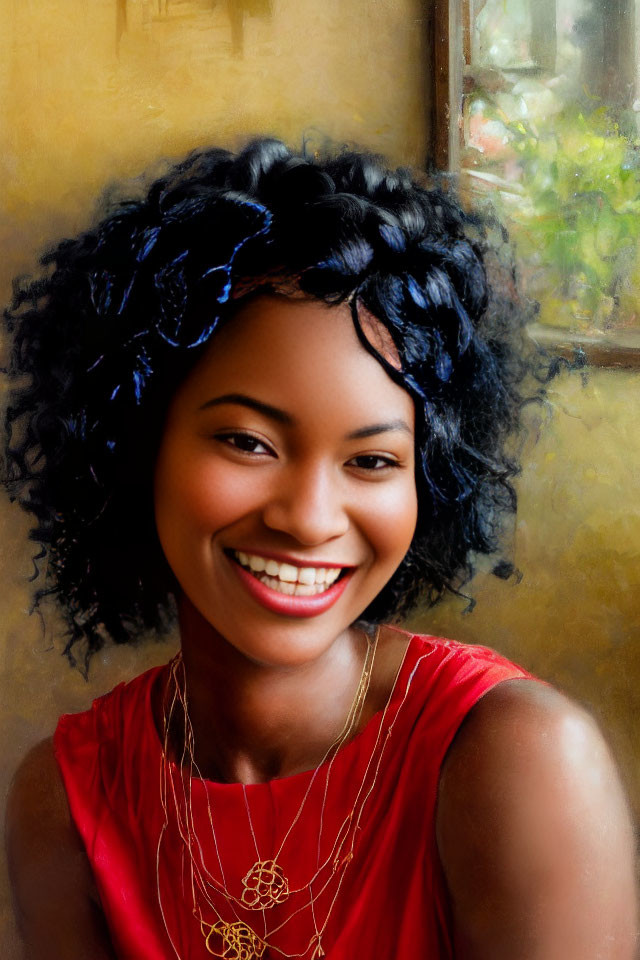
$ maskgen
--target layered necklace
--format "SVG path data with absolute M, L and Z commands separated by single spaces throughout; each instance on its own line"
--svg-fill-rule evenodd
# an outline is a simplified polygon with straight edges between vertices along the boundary
M 169 663 L 169 680 L 163 718 L 163 747 L 160 766 L 160 795 L 164 818 L 158 842 L 156 868 L 158 900 L 166 931 L 179 960 L 180 954 L 170 932 L 161 894 L 160 865 L 162 842 L 170 824 L 177 829 L 182 849 L 182 862 L 186 867 L 192 912 L 199 926 L 206 950 L 211 956 L 231 960 L 261 960 L 268 950 L 287 958 L 307 957 L 316 960 L 325 956 L 322 939 L 354 853 L 355 843 L 365 805 L 375 786 L 384 750 L 392 727 L 383 734 L 391 693 L 384 708 L 376 739 L 354 798 L 325 856 L 321 857 L 326 802 L 334 760 L 340 749 L 357 731 L 370 684 L 379 635 L 379 627 L 373 638 L 366 634 L 367 649 L 358 686 L 343 727 L 313 771 L 299 806 L 274 855 L 267 860 L 261 856 L 245 785 L 242 790 L 247 821 L 256 858 L 243 874 L 240 888 L 232 891 L 227 881 L 216 830 L 215 812 L 212 807 L 211 794 L 194 758 L 194 737 L 188 710 L 184 664 L 180 653 Z M 321 798 L 316 860 L 312 875 L 302 884 L 292 885 L 282 863 L 283 851 L 318 779 Z M 310 933 L 298 952 L 287 952 L 277 945 L 278 933 L 294 918 L 305 911 L 310 913 Z M 192 801 L 192 784 L 197 781 L 205 798 L 208 827 L 206 839 L 197 833 Z M 182 752 L 174 765 L 168 760 L 171 725 L 177 720 L 183 726 Z M 269 924 L 268 913 L 291 899 L 298 904 L 277 924 Z M 214 856 L 220 875 L 214 875 L 205 863 L 205 849 Z M 261 913 L 260 933 L 247 921 L 246 912 Z M 330 900 L 322 918 L 318 916 L 318 901 L 324 896 Z

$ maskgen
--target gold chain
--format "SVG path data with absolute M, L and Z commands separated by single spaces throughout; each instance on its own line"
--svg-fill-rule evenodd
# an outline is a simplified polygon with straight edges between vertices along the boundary
M 325 956 L 322 939 L 340 891 L 348 865 L 353 860 L 356 838 L 365 806 L 376 784 L 384 751 L 399 711 L 408 694 L 409 685 L 385 736 L 382 736 L 387 713 L 402 665 L 398 669 L 390 694 L 383 711 L 375 742 L 354 802 L 339 829 L 328 857 L 320 864 L 320 849 L 324 813 L 331 767 L 341 746 L 351 735 L 360 717 L 370 681 L 379 629 L 374 640 L 370 641 L 358 689 L 342 731 L 326 752 L 324 758 L 314 772 L 297 813 L 283 840 L 275 857 L 267 861 L 260 860 L 248 803 L 247 809 L 258 860 L 244 877 L 243 895 L 239 898 L 228 891 L 213 821 L 209 792 L 205 789 L 210 826 L 222 881 L 217 881 L 206 867 L 201 843 L 196 831 L 191 800 L 191 780 L 202 779 L 193 754 L 193 733 L 187 711 L 186 690 L 178 681 L 177 671 L 182 662 L 179 654 L 170 665 L 170 676 L 173 683 L 173 697 L 168 715 L 164 719 L 164 747 L 161 760 L 160 782 L 161 800 L 165 816 L 159 839 L 157 853 L 157 882 L 159 902 L 166 930 L 177 957 L 180 957 L 167 926 L 161 899 L 159 867 L 161 843 L 170 821 L 167 800 L 170 785 L 178 831 L 188 856 L 194 917 L 198 920 L 207 951 L 213 956 L 231 960 L 259 960 L 267 947 L 287 958 L 303 957 L 314 947 L 312 960 Z M 318 771 L 332 754 L 326 774 L 319 830 L 316 871 L 308 882 L 296 890 L 290 890 L 287 879 L 277 861 L 289 836 L 300 816 Z M 294 917 L 309 907 L 312 911 L 314 933 L 303 952 L 288 954 L 271 942 L 272 938 Z M 179 768 L 182 798 L 178 794 L 168 758 L 168 735 L 176 701 L 181 702 L 185 717 L 185 734 Z M 310 900 L 291 913 L 277 926 L 268 931 L 265 910 L 308 888 Z M 323 923 L 318 925 L 314 905 L 337 876 L 338 882 Z M 261 938 L 238 914 L 236 906 L 246 909 L 262 910 L 264 932 Z M 233 911 L 236 919 L 230 923 L 224 920 L 209 893 L 209 889 L 223 896 Z M 216 922 L 210 923 L 203 919 L 198 900 L 203 900 L 216 917 Z M 318 891 L 312 891 L 313 884 L 330 863 L 331 870 Z M 252 892 L 256 905 L 247 902 L 247 889 Z M 373 763 L 373 779 L 366 790 L 366 783 Z M 194 854 L 194 846 L 200 854 L 198 859 Z
M 291 894 L 298 893 L 307 888 L 314 878 L 298 890 L 290 890 L 288 882 L 277 862 L 291 833 L 298 821 L 319 771 L 330 755 L 332 759 L 325 780 L 327 787 L 333 760 L 342 745 L 351 738 L 353 731 L 357 728 L 369 687 L 379 634 L 379 627 L 372 642 L 367 636 L 367 651 L 358 687 L 342 731 L 329 747 L 319 765 L 314 769 L 313 774 L 297 813 L 272 860 L 264 861 L 260 857 L 244 783 L 243 792 L 250 827 L 258 859 L 243 880 L 242 904 L 249 909 L 256 909 L 262 906 L 266 908 L 283 901 Z M 321 818 L 319 830 L 321 835 L 323 819 Z M 273 883 L 273 898 L 270 892 Z M 252 904 L 258 902 L 258 907 Z
M 334 751 L 331 761 L 331 765 L 338 749 L 351 734 L 354 727 L 358 722 L 366 695 L 368 689 L 378 636 L 378 630 L 373 643 L 368 642 L 368 648 L 358 689 L 344 727 L 339 736 L 329 748 L 320 764 L 322 766 L 331 752 Z M 264 875 L 267 870 L 272 881 L 268 900 L 264 896 L 264 890 L 260 891 L 259 886 L 257 892 L 262 894 L 258 908 L 262 909 L 265 932 L 266 935 L 266 920 L 264 916 L 264 909 L 267 902 L 271 905 L 275 902 L 281 902 L 285 897 L 280 893 L 288 890 L 288 885 L 282 874 L 281 869 L 269 861 L 265 862 L 259 860 L 245 877 L 245 885 L 251 889 L 250 877 L 258 877 L 258 883 L 264 883 Z M 170 727 L 170 720 L 177 697 L 183 701 L 182 705 L 185 712 L 185 729 L 186 733 L 181 761 L 184 769 L 185 754 L 191 761 L 191 767 L 196 766 L 193 757 L 193 734 L 186 707 L 186 697 L 177 678 L 177 670 L 181 660 L 178 656 L 171 665 L 174 694 L 169 718 L 165 717 L 165 758 L 168 754 L 168 734 Z M 193 822 L 191 799 L 189 789 L 189 796 L 184 795 L 185 807 L 189 814 L 186 832 L 182 827 L 178 817 L 178 828 L 182 839 L 189 852 L 191 864 L 192 883 L 195 909 L 195 890 L 196 882 L 201 893 L 212 909 L 219 915 L 206 890 L 207 883 L 193 857 L 190 840 L 190 834 L 198 839 Z M 278 855 L 279 856 L 290 833 L 302 812 L 303 807 L 312 787 L 318 768 L 316 768 L 311 782 L 306 792 L 297 814 L 279 848 Z M 221 873 L 224 879 L 224 869 L 220 857 L 210 807 L 208 793 L 206 793 L 211 828 Z M 201 920 L 201 928 L 208 931 L 206 938 L 207 949 L 209 949 L 209 939 L 213 933 L 220 933 L 221 927 L 217 924 L 207 926 Z M 247 906 L 247 896 L 245 892 L 241 901 L 231 895 L 228 890 L 219 888 L 214 882 L 213 886 L 228 899 Z M 239 923 L 233 925 L 234 937 L 241 936 L 245 926 L 239 919 L 233 903 L 231 903 Z M 223 937 L 223 955 L 227 955 L 226 951 L 231 950 L 230 956 L 236 953 L 235 947 Z M 175 788 L 175 784 L 172 780 L 171 785 L 176 812 L 180 807 Z M 247 810 L 256 849 L 257 845 L 249 810 Z M 278 891 L 274 894 L 273 884 L 273 878 L 277 878 Z M 206 867 L 201 856 L 202 869 L 207 873 Z M 325 786 L 325 798 L 328 785 L 328 771 Z M 161 786 L 161 790 L 166 796 L 166 776 L 165 787 Z M 310 882 L 299 890 L 303 890 L 313 882 L 314 877 Z M 184 777 L 182 777 L 182 786 L 184 791 Z M 309 904 L 305 904 L 301 909 L 305 909 Z M 313 909 L 313 896 L 310 905 Z M 318 950 L 316 955 L 323 955 Z M 201 855 L 202 850 L 198 841 Z M 193 825 L 193 831 L 189 829 Z
M 215 905 L 207 894 L 198 866 L 194 859 L 189 836 L 190 830 L 187 831 L 187 836 L 181 829 L 180 831 L 182 838 L 189 850 L 191 864 L 192 880 L 192 888 L 194 900 L 194 913 L 200 916 L 201 924 L 201 928 L 206 935 L 205 937 L 207 949 L 215 954 L 211 949 L 210 942 L 210 938 L 214 933 L 219 935 L 222 939 L 222 956 L 228 957 L 243 956 L 245 949 L 248 951 L 247 956 L 260 956 L 262 951 L 259 949 L 259 943 L 264 943 L 264 941 L 257 941 L 251 945 L 251 937 L 257 936 L 247 925 L 242 923 L 239 919 L 233 903 L 231 904 L 238 922 L 232 924 L 227 927 L 222 920 L 218 911 Z M 343 731 L 327 752 L 321 764 L 325 762 L 326 758 L 331 750 L 342 744 L 353 728 L 359 717 L 370 677 L 371 667 L 373 656 L 368 656 L 368 661 L 365 665 L 357 693 L 347 722 Z M 196 881 L 201 893 L 219 918 L 219 924 L 207 925 L 202 919 L 201 913 L 197 912 L 196 899 Z M 192 730 L 189 729 L 188 718 L 185 727 L 187 734 L 185 741 L 185 748 L 183 751 L 183 760 L 186 753 L 193 761 L 192 738 Z M 323 956 L 324 952 L 319 942 L 322 934 L 318 932 L 314 913 L 314 926 L 316 926 L 316 933 L 310 942 L 310 946 L 316 939 L 318 944 L 314 955 L 318 957 Z M 321 890 L 315 897 L 311 897 L 310 904 L 306 904 L 300 909 L 295 911 L 291 916 L 295 915 L 310 905 L 313 907 L 315 899 L 322 893 L 328 884 L 326 882 Z M 294 822 L 285 836 L 285 842 L 295 823 L 301 814 L 303 805 L 310 791 L 309 787 Z M 187 826 L 193 825 L 193 819 L 190 800 L 190 794 L 188 800 L 185 794 L 186 807 L 191 815 L 188 822 Z M 180 685 L 175 682 L 174 689 L 174 697 L 172 709 L 175 703 L 176 694 L 180 696 Z M 175 784 L 172 783 L 172 788 L 176 810 L 179 810 L 178 801 L 175 791 Z M 227 899 L 231 899 L 231 895 L 225 890 L 221 890 L 222 893 L 227 895 Z M 213 831 L 214 843 L 217 849 L 217 842 L 214 829 Z M 375 653 L 375 649 L 372 650 L 373 644 L 371 644 L 368 653 Z M 338 862 L 337 858 L 332 873 L 335 873 Z M 174 677 L 176 676 L 175 672 L 178 664 L 174 663 L 173 667 L 174 671 Z M 224 871 L 220 860 L 220 866 L 222 875 L 224 876 Z M 242 948 L 239 945 L 238 936 L 243 944 Z M 325 786 L 325 792 L 328 785 L 328 774 Z M 344 823 L 348 823 L 351 818 L 350 815 Z M 207 872 L 203 861 L 201 861 L 204 870 Z M 194 829 L 192 834 L 198 839 Z M 284 840 L 280 848 L 280 853 L 284 845 Z M 169 724 L 165 723 L 165 729 L 168 729 Z M 184 790 L 184 778 L 182 778 L 182 785 Z M 266 937 L 266 919 L 264 922 Z M 281 924 L 277 929 L 281 929 L 284 924 Z M 285 924 L 291 918 L 289 917 L 285 920 Z M 238 902 L 237 897 L 232 899 Z M 331 764 L 335 758 L 332 756 Z M 271 931 L 270 936 L 276 931 Z M 264 918 L 264 907 L 263 909 L 263 920 Z M 211 825 L 213 829 L 213 824 L 211 820 Z M 167 752 L 165 748 L 165 757 Z M 217 853 L 219 859 L 219 850 Z
M 242 907 L 250 909 L 266 909 L 285 899 L 284 890 L 286 885 L 287 895 L 303 892 L 318 874 L 300 888 L 290 890 L 287 881 L 280 878 L 280 871 L 273 871 L 268 862 L 261 860 L 247 803 L 247 813 L 258 859 L 245 876 L 247 884 L 241 897 L 235 897 L 228 889 L 220 856 L 208 792 L 205 790 L 210 827 L 222 880 L 222 885 L 207 871 L 203 863 L 203 870 L 208 876 L 212 886 L 227 899 Z M 315 769 L 296 815 L 284 838 L 276 855 L 273 859 L 277 861 L 291 832 L 298 821 L 319 771 L 331 755 L 325 779 L 325 797 L 334 759 L 340 748 L 350 737 L 359 720 L 369 686 L 379 633 L 378 629 L 372 642 L 367 636 L 368 647 L 359 684 L 343 729 L 327 750 L 320 763 Z M 181 662 L 179 654 L 172 665 L 175 692 L 181 703 L 185 717 L 186 745 L 181 761 L 183 767 L 186 754 L 191 771 L 195 771 L 197 779 L 203 779 L 193 757 L 193 732 L 189 718 L 184 683 L 178 682 L 177 671 Z M 250 906 L 254 897 L 252 888 L 263 883 L 265 874 L 271 871 L 275 885 L 274 896 L 270 898 L 268 890 L 263 890 L 259 902 L 254 906 Z M 318 873 L 325 867 L 328 860 L 318 869 Z M 188 810 L 191 805 L 189 797 Z
M 310 886 L 334 854 L 335 845 L 325 862 L 307 884 L 297 890 L 291 891 L 281 869 L 271 861 L 261 861 L 248 804 L 247 811 L 258 860 L 245 876 L 243 896 L 239 899 L 228 891 L 218 846 L 208 793 L 205 788 L 210 826 L 223 883 L 219 884 L 206 868 L 192 813 L 190 778 L 188 797 L 185 788 L 184 776 L 181 780 L 184 807 L 189 816 L 186 824 L 180 823 L 179 812 L 181 804 L 176 794 L 175 783 L 171 780 L 171 786 L 180 835 L 189 853 L 193 890 L 196 885 L 209 906 L 217 912 L 207 892 L 207 887 L 211 887 L 230 901 L 238 922 L 241 922 L 234 905 L 262 910 L 265 935 L 267 927 L 264 909 L 284 900 L 291 893 L 298 893 Z M 287 839 L 299 818 L 319 770 L 332 753 L 325 781 L 324 807 L 331 768 L 339 748 L 351 735 L 360 718 L 363 705 L 368 691 L 379 634 L 379 627 L 372 642 L 367 636 L 367 651 L 358 687 L 342 731 L 327 750 L 321 762 L 315 770 L 296 815 L 280 846 L 277 856 L 281 854 Z M 183 665 L 179 654 L 170 665 L 174 692 L 169 717 L 165 717 L 165 756 L 168 755 L 168 737 L 176 699 L 180 700 L 183 709 L 185 733 L 181 766 L 184 770 L 186 757 L 190 762 L 190 774 L 195 769 L 200 779 L 203 779 L 193 757 L 193 731 L 189 718 Z M 193 855 L 191 836 L 198 841 L 202 872 Z M 315 926 L 314 896 L 304 907 L 311 906 Z M 183 674 L 183 682 L 178 681 L 178 670 L 181 666 Z M 321 840 L 322 818 L 318 844 Z

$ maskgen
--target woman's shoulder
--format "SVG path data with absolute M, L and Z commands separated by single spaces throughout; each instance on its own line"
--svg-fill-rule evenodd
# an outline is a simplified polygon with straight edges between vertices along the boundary
M 8 868 L 19 925 L 29 957 L 55 959 L 70 956 L 90 956 L 98 960 L 114 960 L 100 909 L 98 892 L 81 839 L 74 825 L 54 749 L 53 737 L 38 743 L 28 752 L 15 773 L 9 792 L 6 811 L 5 833 Z
M 72 823 L 61 774 L 55 757 L 53 739 L 49 737 L 33 746 L 23 759 L 15 773 L 9 791 L 6 810 L 6 845 L 10 875 L 18 903 L 31 903 L 39 889 L 50 890 L 54 885 L 54 877 L 61 886 L 79 862 L 82 851 L 81 845 Z M 86 890 L 91 882 L 86 871 Z
M 141 785 L 140 770 L 150 764 L 156 733 L 153 716 L 152 699 L 156 681 L 163 675 L 164 666 L 159 666 L 146 671 L 130 680 L 121 682 L 108 692 L 95 699 L 89 708 L 81 712 L 61 715 L 53 736 L 53 749 L 75 822 L 93 824 L 96 807 L 121 787 L 132 788 L 132 784 Z
M 486 646 L 474 645 L 426 634 L 409 634 L 393 629 L 398 641 L 403 635 L 408 641 L 402 665 L 396 680 L 396 696 L 407 696 L 420 711 L 426 724 L 432 729 L 436 726 L 442 733 L 443 738 L 450 741 L 469 712 L 490 690 L 506 681 L 518 679 L 536 680 L 527 670 Z
M 152 668 L 128 681 L 123 681 L 94 700 L 87 710 L 63 714 L 59 719 L 53 734 L 39 742 L 29 750 L 20 763 L 12 780 L 7 811 L 8 821 L 25 822 L 33 815 L 39 821 L 53 825 L 70 822 L 68 797 L 65 791 L 65 762 L 73 755 L 77 764 L 81 766 L 87 760 L 88 752 L 101 748 L 113 732 L 115 726 L 125 728 L 129 726 L 134 712 L 145 713 L 153 684 L 164 667 Z
M 78 747 L 82 742 L 104 741 L 118 736 L 129 728 L 139 729 L 141 723 L 146 720 L 152 691 L 156 682 L 165 669 L 165 665 L 160 665 L 149 669 L 131 679 L 119 682 L 114 687 L 95 699 L 88 708 L 80 712 L 66 713 L 60 716 L 53 738 L 53 743 L 56 754 L 68 743 Z
M 15 860 L 11 853 L 17 849 L 30 852 L 35 856 L 41 850 L 50 849 L 50 845 L 42 842 L 55 836 L 59 839 L 72 826 L 61 774 L 55 756 L 53 737 L 48 737 L 31 748 L 22 760 L 13 776 L 8 795 L 6 812 L 7 844 L 10 866 Z
M 589 771 L 612 762 L 608 748 L 596 721 L 588 711 L 565 694 L 491 648 L 427 635 L 413 635 L 408 652 L 415 676 L 421 678 L 418 687 L 431 723 L 439 716 L 452 715 L 453 736 L 446 752 L 440 779 L 440 793 L 448 795 L 460 787 L 465 794 L 465 803 L 472 799 L 471 792 L 480 802 L 483 790 L 504 797 L 510 771 L 519 791 L 524 776 L 539 783 L 545 769 L 552 780 L 562 768 L 565 781 L 572 773 L 578 780 Z
M 20 763 L 14 775 L 9 791 L 7 809 L 7 823 L 16 823 L 31 815 L 33 810 L 37 810 L 39 815 L 45 806 L 50 819 L 61 820 L 68 811 L 59 769 L 55 759 L 53 737 L 48 737 L 31 748 Z
M 605 748 L 604 740 L 595 721 L 588 711 L 548 683 L 530 683 L 527 676 L 514 675 L 506 682 L 495 684 L 480 697 L 466 715 L 449 750 L 443 774 L 442 789 L 446 787 L 458 768 L 463 768 L 468 774 L 472 767 L 478 770 L 478 785 L 491 781 L 497 772 L 523 762 L 523 772 L 531 770 L 533 765 L 567 763 L 576 765 L 593 758 L 596 745 L 601 753 Z
M 396 643 L 406 642 L 406 661 L 416 661 L 422 664 L 422 673 L 440 673 L 444 666 L 451 676 L 462 673 L 468 675 L 493 671 L 493 675 L 497 677 L 499 673 L 507 673 L 524 677 L 534 678 L 526 669 L 489 646 L 466 642 L 426 633 L 409 632 L 392 625 L 385 625 L 384 630 L 387 635 L 395 638 Z
M 385 668 L 382 672 L 392 689 L 391 697 L 378 697 L 377 705 L 388 728 L 392 729 L 398 755 L 403 754 L 405 768 L 411 770 L 410 791 L 420 782 L 423 795 L 429 797 L 429 809 L 435 808 L 438 780 L 446 754 L 470 711 L 490 690 L 508 680 L 530 678 L 526 670 L 511 662 L 490 648 L 465 644 L 432 635 L 411 633 L 388 626 L 381 634 L 382 646 L 380 651 L 385 659 Z
M 593 717 L 583 708 L 549 685 L 533 684 L 517 678 L 489 690 L 468 712 L 447 754 L 440 777 L 437 824 L 438 847 L 458 924 L 457 935 L 465 956 L 505 956 L 528 940 L 543 949 L 565 942 L 567 956 L 609 956 L 609 942 L 619 942 L 620 952 L 614 956 L 629 957 L 635 929 L 634 841 L 629 810 L 610 751 Z
M 472 668 L 474 664 L 480 669 L 493 666 L 502 669 L 507 669 L 525 676 L 532 676 L 525 668 L 510 660 L 493 648 L 482 644 L 465 642 L 432 634 L 408 633 L 393 627 L 387 627 L 398 634 L 403 634 L 410 638 L 410 643 L 421 655 L 426 654 L 430 655 L 434 661 L 446 660 L 457 668 Z

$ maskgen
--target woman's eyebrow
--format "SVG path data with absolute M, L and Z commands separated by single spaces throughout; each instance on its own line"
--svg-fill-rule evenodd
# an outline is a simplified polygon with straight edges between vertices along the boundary
M 225 404 L 238 404 L 249 408 L 279 423 L 289 426 L 295 425 L 295 418 L 281 409 L 247 395 L 233 393 L 210 399 L 200 406 L 198 410 L 204 410 L 214 406 Z M 362 439 L 392 431 L 403 431 L 413 437 L 413 432 L 409 425 L 402 419 L 396 419 L 391 421 L 375 424 L 358 429 L 348 434 L 345 439 L 351 440 Z
M 294 418 L 284 411 L 264 402 L 243 394 L 227 394 L 219 397 L 210 399 L 200 406 L 200 410 L 223 404 L 237 404 L 245 406 L 256 411 L 273 420 L 286 425 L 294 425 Z
M 409 425 L 402 419 L 398 419 L 388 422 L 376 424 L 361 428 L 347 435 L 348 440 L 362 439 L 383 433 L 394 431 L 404 431 L 413 437 L 413 432 Z

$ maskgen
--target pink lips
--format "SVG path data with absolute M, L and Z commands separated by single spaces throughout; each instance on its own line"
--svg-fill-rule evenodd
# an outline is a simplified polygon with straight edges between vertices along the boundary
M 319 594 L 311 596 L 293 596 L 281 593 L 269 587 L 234 560 L 228 556 L 229 561 L 243 584 L 254 599 L 264 607 L 272 612 L 286 616 L 303 618 L 316 616 L 326 611 L 340 598 L 352 576 L 353 571 L 349 571 L 326 590 Z

